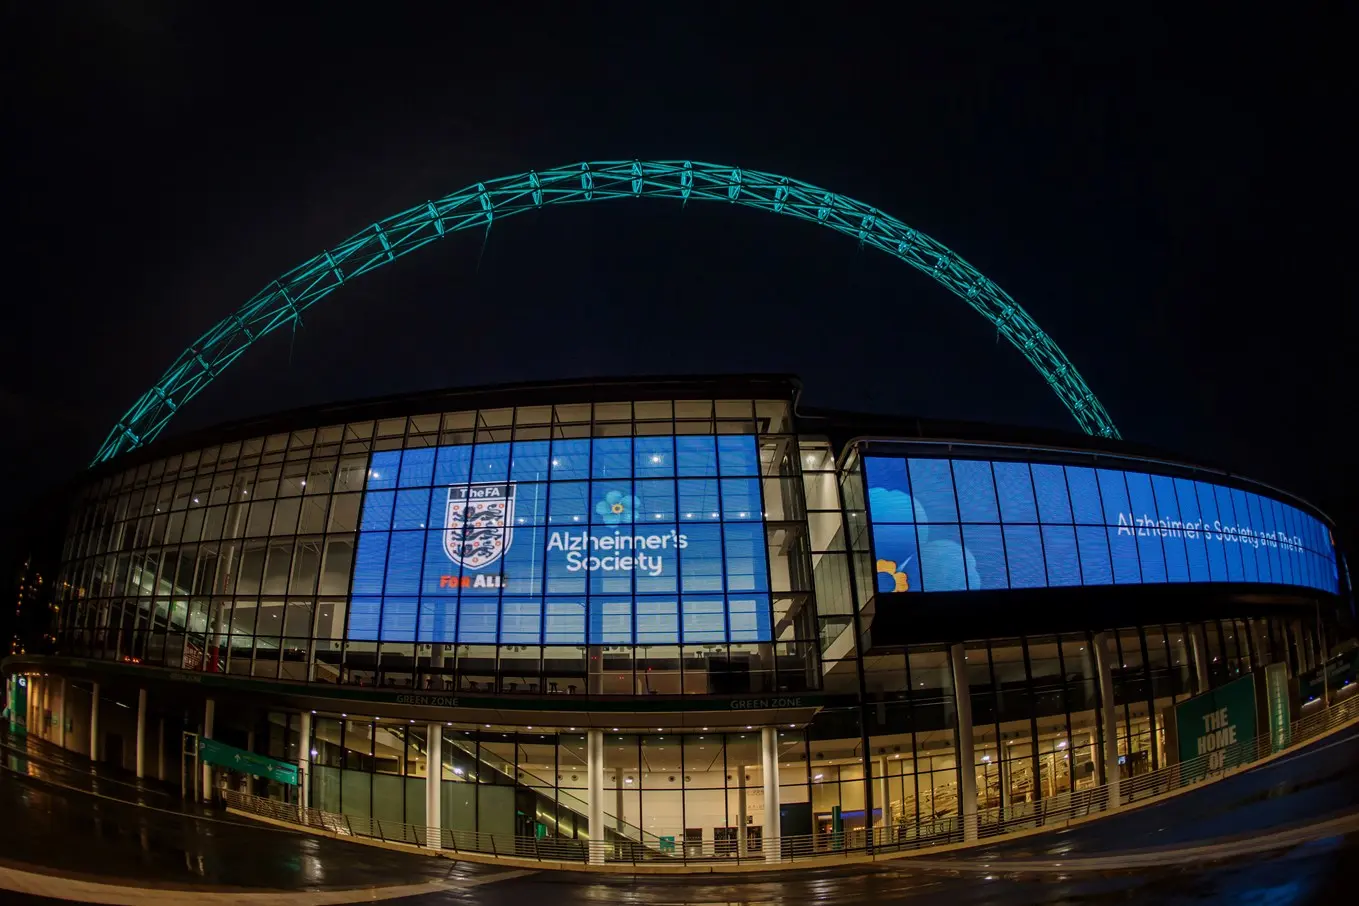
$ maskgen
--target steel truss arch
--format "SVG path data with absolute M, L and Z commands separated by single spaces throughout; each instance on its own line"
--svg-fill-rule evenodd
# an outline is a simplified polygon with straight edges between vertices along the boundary
M 944 245 L 869 205 L 789 177 L 727 165 L 686 161 L 632 161 L 584 162 L 481 182 L 379 221 L 274 280 L 230 316 L 217 323 L 184 352 L 111 430 L 91 466 L 142 446 L 159 435 L 173 416 L 254 343 L 278 328 L 298 323 L 307 309 L 348 282 L 457 231 L 489 227 L 499 219 L 552 205 L 639 197 L 732 203 L 796 218 L 840 232 L 899 259 L 941 283 L 989 321 L 1035 367 L 1087 434 L 1119 438 L 1110 416 L 1061 349 L 1008 294 Z

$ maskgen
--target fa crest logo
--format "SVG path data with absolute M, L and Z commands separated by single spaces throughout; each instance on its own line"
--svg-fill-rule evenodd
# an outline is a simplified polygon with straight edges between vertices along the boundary
M 481 483 L 450 487 L 448 491 L 447 518 L 444 536 L 444 551 L 453 562 L 468 569 L 481 569 L 498 561 L 510 547 L 512 541 L 514 504 L 516 484 L 510 483 Z

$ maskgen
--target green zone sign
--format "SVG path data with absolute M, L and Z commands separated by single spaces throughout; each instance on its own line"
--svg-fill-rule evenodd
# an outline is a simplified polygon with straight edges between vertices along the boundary
M 1219 688 L 1181 703 L 1175 710 L 1179 760 L 1182 765 L 1206 757 L 1202 768 L 1193 772 L 1198 776 L 1232 768 L 1249 760 L 1253 752 L 1250 745 L 1256 737 L 1257 712 L 1254 677 L 1246 675 Z
M 298 785 L 298 765 L 280 761 L 233 747 L 213 739 L 201 739 L 199 753 L 201 760 L 207 763 L 250 774 L 288 785 Z

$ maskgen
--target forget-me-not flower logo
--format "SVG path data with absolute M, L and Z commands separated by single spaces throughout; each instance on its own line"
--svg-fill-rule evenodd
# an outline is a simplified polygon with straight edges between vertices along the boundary
M 634 521 L 634 513 L 638 503 L 635 497 L 616 490 L 612 490 L 606 493 L 603 499 L 596 503 L 595 510 L 605 524 L 630 523 Z

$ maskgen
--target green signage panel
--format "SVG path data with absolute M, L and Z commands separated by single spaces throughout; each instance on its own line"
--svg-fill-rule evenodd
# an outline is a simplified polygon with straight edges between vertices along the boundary
M 1333 695 L 1338 691 L 1359 680 L 1359 647 L 1330 659 L 1325 665 L 1314 670 L 1300 678 L 1299 688 L 1302 704 L 1323 698 L 1327 690 Z
M 1180 764 L 1206 756 L 1206 765 L 1194 772 L 1195 777 L 1232 768 L 1246 761 L 1252 753 L 1249 746 L 1257 734 L 1255 683 L 1252 675 L 1246 675 L 1223 686 L 1182 703 L 1176 707 L 1176 726 Z
M 1291 713 L 1288 678 L 1286 665 L 1280 661 L 1269 665 L 1264 668 L 1267 702 L 1267 713 L 1271 743 L 1271 752 L 1276 753 L 1288 747 L 1291 741 Z
M 201 760 L 207 763 L 250 774 L 288 785 L 298 785 L 298 772 L 297 765 L 280 761 L 233 747 L 213 739 L 201 739 L 199 751 Z

